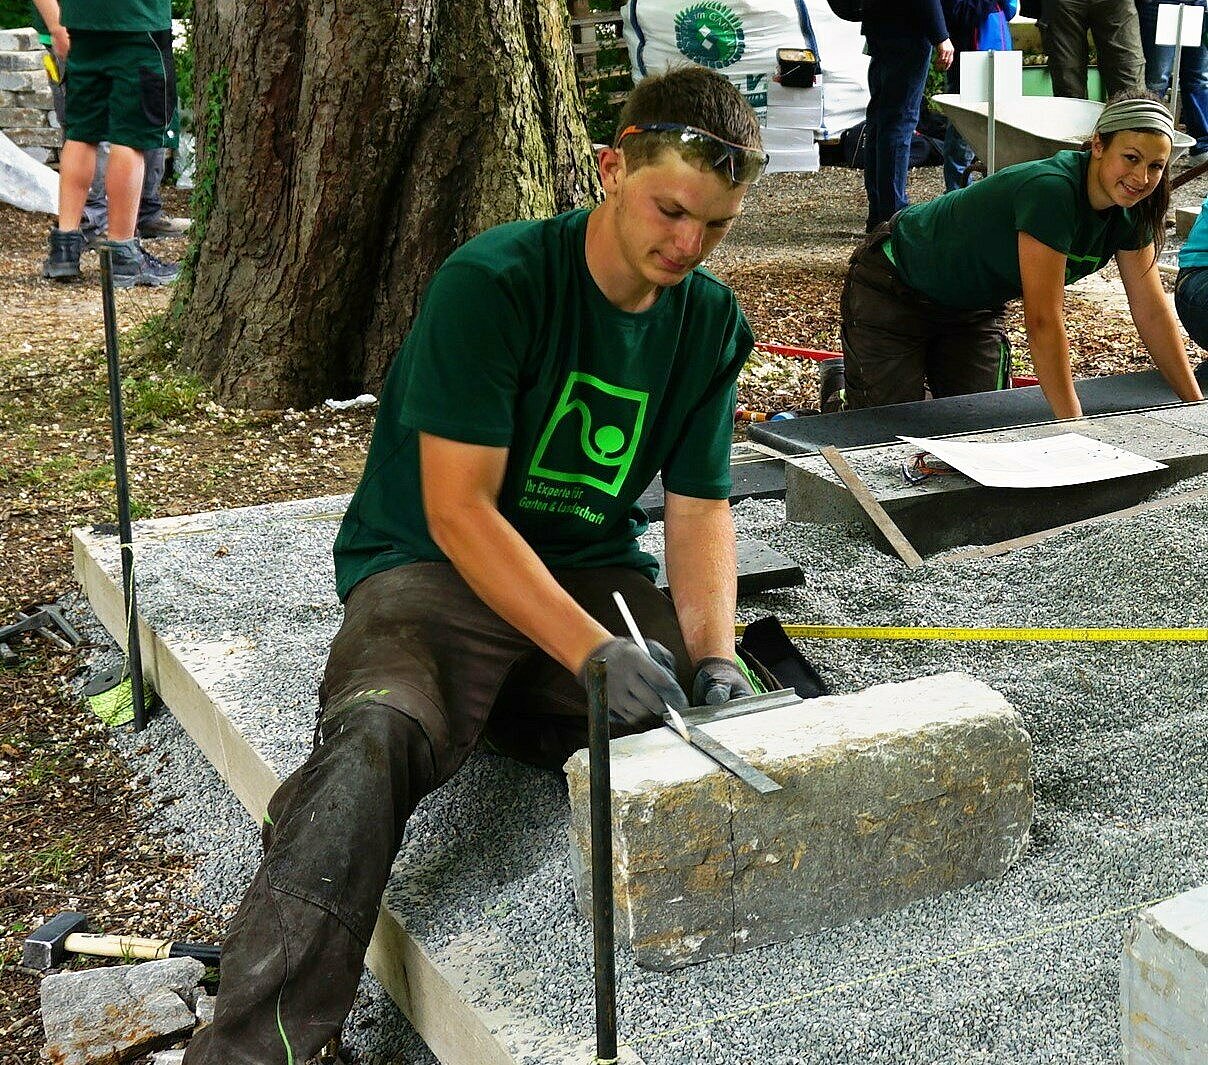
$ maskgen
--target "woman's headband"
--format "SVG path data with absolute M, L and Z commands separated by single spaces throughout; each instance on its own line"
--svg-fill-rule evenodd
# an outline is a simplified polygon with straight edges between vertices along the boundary
M 1126 130 L 1162 133 L 1174 142 L 1174 125 L 1172 115 L 1164 105 L 1157 101 L 1142 98 L 1117 101 L 1104 107 L 1094 128 L 1095 133 L 1103 134 Z

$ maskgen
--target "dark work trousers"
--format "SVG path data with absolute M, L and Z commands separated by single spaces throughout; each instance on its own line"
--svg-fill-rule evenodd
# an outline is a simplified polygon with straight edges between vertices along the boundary
M 1039 25 L 1044 46 L 1048 54 L 1053 96 L 1087 99 L 1088 29 L 1094 41 L 1106 99 L 1123 90 L 1136 91 L 1145 89 L 1145 63 L 1135 0 L 1044 0 Z
M 969 310 L 940 305 L 905 284 L 883 250 L 892 230 L 892 221 L 878 228 L 853 252 L 841 296 L 841 331 L 845 380 L 845 408 L 852 409 L 923 400 L 929 389 L 931 396 L 950 396 L 1005 388 L 1009 366 L 1009 347 L 1003 325 L 1002 307 L 989 310 Z
M 486 732 L 496 745 L 552 767 L 586 744 L 586 696 L 573 676 L 485 606 L 449 564 L 430 562 L 402 566 L 363 579 L 346 599 L 344 620 L 331 648 L 320 694 L 321 707 L 316 750 L 281 786 L 269 802 L 264 834 L 266 855 L 233 921 L 222 951 L 221 980 L 214 1022 L 193 1039 L 184 1057 L 188 1065 L 300 1065 L 335 1036 L 352 1004 L 382 895 L 409 816 L 423 797 L 450 779 Z M 573 598 L 615 635 L 626 631 L 610 595 L 621 590 L 645 636 L 665 644 L 676 657 L 681 684 L 690 680 L 690 665 L 671 602 L 643 575 L 631 569 L 558 570 L 554 576 Z
M 908 201 L 906 190 L 911 144 L 918 117 L 931 56 L 931 46 L 925 37 L 896 33 L 878 33 L 870 29 L 866 36 L 869 59 L 868 77 L 870 97 L 867 105 L 864 177 L 869 206 L 866 228 L 869 232 L 905 207 Z

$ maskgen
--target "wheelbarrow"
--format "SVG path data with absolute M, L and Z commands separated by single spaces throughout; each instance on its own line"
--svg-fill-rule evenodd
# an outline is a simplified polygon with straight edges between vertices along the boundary
M 1104 106 L 1102 102 L 1059 97 L 1024 97 L 998 102 L 995 107 L 995 142 L 997 167 L 1048 157 L 1061 150 L 1077 149 L 1087 141 Z M 931 99 L 972 147 L 980 159 L 986 159 L 988 146 L 987 103 L 967 100 L 955 94 L 939 94 Z M 1181 156 L 1195 144 L 1194 139 L 1180 132 L 1175 132 L 1171 161 Z

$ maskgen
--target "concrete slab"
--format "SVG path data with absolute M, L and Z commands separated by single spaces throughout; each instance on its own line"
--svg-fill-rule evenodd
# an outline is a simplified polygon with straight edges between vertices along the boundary
M 1032 820 L 1031 741 L 1020 716 L 995 689 L 962 673 L 945 673 L 843 695 L 821 697 L 702 726 L 705 732 L 783 785 L 782 790 L 765 796 L 747 788 L 699 752 L 664 729 L 614 741 L 611 748 L 614 872 L 620 934 L 633 948 L 638 964 L 661 972 L 745 951 L 897 909 L 917 900 L 1003 875 L 1022 854 Z M 571 809 L 572 862 L 581 912 L 591 913 L 590 775 L 588 753 L 580 750 L 566 763 Z
M 1039 386 L 1021 388 L 835 413 L 785 421 L 752 424 L 749 431 L 750 440 L 784 455 L 812 454 L 829 444 L 845 449 L 892 442 L 900 435 L 923 436 L 949 435 L 1028 425 L 1055 424 Z M 1143 410 L 1179 403 L 1156 370 L 1075 381 L 1075 386 L 1086 417 Z M 1196 375 L 1203 389 L 1208 390 L 1208 360 L 1197 366 Z
M 761 541 L 739 539 L 737 543 L 737 573 L 738 595 L 744 597 L 775 589 L 796 586 L 804 582 L 804 574 L 799 564 Z M 665 591 L 668 587 L 663 551 L 653 552 L 661 567 L 656 584 Z M 777 462 L 779 466 L 783 469 L 783 462 Z
M 747 499 L 783 498 L 785 493 L 785 481 L 784 464 L 781 459 L 770 457 L 767 451 L 751 444 L 739 443 L 732 446 L 731 471 L 732 486 L 729 498 L 732 504 Z M 660 476 L 657 477 L 638 502 L 651 521 L 663 520 L 665 507 L 665 495 Z
M 960 545 L 992 543 L 1132 506 L 1159 490 L 1208 469 L 1208 404 L 1194 404 L 1144 413 L 1120 414 L 969 434 L 966 439 L 997 441 L 1039 439 L 1073 431 L 1168 464 L 1166 470 L 1083 485 L 1043 489 L 989 489 L 958 473 L 932 477 L 916 485 L 905 482 L 900 467 L 913 461 L 918 449 L 906 443 L 846 450 L 844 457 L 917 550 L 924 555 Z M 821 456 L 804 455 L 788 459 L 786 513 L 790 521 L 829 523 L 858 520 L 873 528 L 870 521 Z
M 1136 916 L 1125 938 L 1121 976 L 1121 1027 L 1124 1065 L 1201 1065 L 1208 1057 L 1208 887 L 1201 887 L 1144 910 Z

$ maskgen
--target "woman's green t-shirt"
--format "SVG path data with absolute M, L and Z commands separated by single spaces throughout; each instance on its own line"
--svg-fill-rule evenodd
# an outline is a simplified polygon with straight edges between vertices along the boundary
M 343 599 L 358 581 L 375 572 L 414 561 L 445 559 L 429 534 L 421 500 L 417 433 L 510 450 L 498 508 L 549 567 L 630 566 L 655 575 L 656 563 L 635 541 L 648 522 L 636 500 L 660 471 L 667 491 L 693 497 L 725 499 L 730 491 L 729 463 L 737 375 L 754 341 L 731 290 L 699 268 L 641 313 L 622 312 L 603 296 L 587 269 L 584 246 L 588 212 L 572 211 L 552 219 L 511 223 L 487 231 L 458 249 L 434 275 L 410 333 L 388 373 L 363 476 L 343 521 L 334 548 L 338 592 Z
M 891 255 L 903 281 L 929 298 L 947 306 L 971 309 L 992 309 L 1022 295 L 1018 253 L 1018 232 L 1024 232 L 1066 256 L 1066 285 L 1101 269 L 1117 251 L 1143 248 L 1152 241 L 1135 211 L 1114 206 L 1100 212 L 1092 208 L 1087 193 L 1088 152 L 1062 151 L 1047 159 L 1011 166 L 960 190 L 908 208 L 899 216 L 891 237 Z

